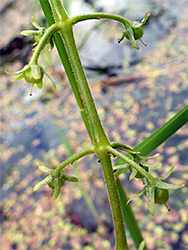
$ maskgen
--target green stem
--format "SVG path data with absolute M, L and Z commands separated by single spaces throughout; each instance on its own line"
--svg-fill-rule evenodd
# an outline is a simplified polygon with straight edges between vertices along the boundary
M 105 19 L 109 19 L 117 21 L 123 24 L 124 27 L 126 28 L 131 25 L 131 22 L 128 20 L 118 15 L 111 14 L 105 13 L 93 13 L 91 14 L 87 14 L 83 15 L 75 16 L 71 18 L 70 19 L 70 20 L 72 24 L 73 25 L 79 22 L 84 21 L 90 19 L 98 19 L 96 20 Z
M 36 47 L 34 52 L 32 56 L 29 64 L 31 65 L 32 64 L 37 64 L 38 58 L 40 54 L 40 53 L 44 46 L 47 41 L 52 35 L 54 33 L 60 29 L 62 25 L 61 23 L 56 23 L 52 25 L 47 29 L 46 30 L 44 34 L 41 38 L 41 39 Z
M 66 11 L 62 5 L 60 0 L 49 0 L 49 2 L 51 6 L 52 12 L 53 10 L 53 15 L 56 21 L 56 22 L 63 21 L 67 20 L 69 18 L 66 12 Z
M 101 163 L 106 183 L 110 201 L 114 223 L 116 238 L 116 250 L 128 249 L 120 202 L 116 184 L 113 173 L 111 161 L 109 156 L 106 152 L 106 147 L 110 144 L 104 131 L 97 113 L 93 99 L 82 67 L 75 43 L 72 30 L 72 25 L 87 18 L 92 19 L 106 18 L 120 21 L 125 27 L 129 25 L 130 22 L 118 16 L 105 14 L 87 15 L 80 16 L 75 19 L 68 19 L 68 18 L 59 0 L 50 0 L 51 9 L 49 6 L 48 1 L 40 0 L 43 9 L 48 20 L 51 24 L 54 22 L 53 18 L 62 24 L 60 32 L 60 37 L 58 34 L 54 34 L 55 40 L 64 66 L 80 109 L 83 118 L 95 150 Z M 66 162 L 59 167 L 59 171 L 69 162 Z M 52 19 L 50 15 L 53 13 Z
M 62 30 L 61 34 L 66 50 L 67 56 L 68 56 L 74 78 L 74 83 L 77 87 L 82 101 L 82 106 L 81 113 L 84 112 L 87 118 L 92 136 L 93 143 L 95 147 L 99 147 L 109 145 L 108 139 L 107 138 L 102 127 L 91 93 L 85 76 L 77 50 L 74 39 L 71 25 L 69 26 L 67 22 L 67 27 Z
M 95 153 L 94 147 L 89 147 L 91 148 L 88 148 L 74 155 L 65 161 L 54 170 L 53 175 L 55 177 L 59 176 L 60 171 L 64 168 L 69 164 L 72 163 L 77 160 L 87 155 Z
M 119 250 L 128 249 L 127 241 L 126 240 L 125 231 L 121 209 L 119 197 L 113 173 L 110 157 L 106 154 L 105 150 L 105 146 L 109 144 L 108 140 L 105 134 L 98 116 L 92 96 L 81 64 L 75 43 L 72 31 L 72 27 L 67 27 L 61 35 L 63 39 L 69 61 L 70 62 L 75 81 L 82 100 L 83 110 L 85 113 L 89 123 L 90 129 L 92 136 L 92 141 L 101 164 L 103 171 L 109 196 L 112 213 L 113 217 L 116 236 L 116 249 Z
M 141 152 L 136 152 L 131 148 L 130 147 L 125 145 L 121 143 L 115 142 L 111 142 L 110 145 L 112 148 L 116 148 L 130 153 L 133 154 L 138 154 Z
M 110 158 L 105 151 L 105 147 L 110 144 L 105 134 L 98 116 L 92 96 L 85 76 L 77 50 L 74 39 L 72 29 L 72 25 L 69 21 L 65 21 L 63 27 L 60 32 L 63 42 L 66 53 L 70 66 L 67 73 L 70 75 L 72 74 L 71 81 L 71 86 L 73 86 L 73 90 L 75 95 L 79 96 L 79 100 L 81 100 L 81 104 L 80 111 L 86 117 L 88 127 L 87 128 L 89 133 L 96 152 L 102 166 L 105 179 L 109 196 L 112 212 L 114 223 L 116 238 L 116 250 L 121 250 L 128 249 L 123 219 L 119 197 L 114 177 Z M 61 14 L 61 8 L 64 8 L 58 3 L 60 2 L 55 0 L 51 2 L 57 3 L 56 8 L 59 8 L 59 10 L 52 9 L 53 14 L 57 12 Z
M 136 163 L 130 159 L 126 156 L 114 149 L 110 146 L 108 146 L 107 145 L 106 150 L 109 152 L 123 160 L 123 161 L 127 163 L 137 170 L 141 175 L 145 177 L 150 185 L 156 184 L 155 183 L 155 178 L 153 177 L 146 171 Z
M 183 108 L 166 123 L 161 127 L 155 131 L 155 132 L 142 142 L 133 149 L 136 150 L 140 151 L 142 156 L 146 156 L 161 144 L 164 142 L 178 130 L 188 122 L 188 105 L 187 105 Z
M 112 212 L 114 226 L 115 230 L 116 240 L 116 250 L 129 250 L 125 232 L 125 228 L 122 213 L 119 194 L 117 190 L 117 186 L 113 173 L 111 161 L 110 156 L 104 151 L 99 151 L 97 155 L 98 155 L 103 171 L 104 176 L 106 183 L 107 188 Z
M 128 200 L 125 192 L 122 185 L 122 184 L 118 177 L 116 182 L 118 187 L 120 197 L 121 205 L 123 213 L 124 219 L 126 226 L 128 229 L 135 243 L 136 248 L 138 249 L 141 242 L 144 240 L 141 234 L 141 232 L 138 226 L 138 225 L 131 208 L 130 205 L 131 204 L 124 205 L 126 204 Z M 145 245 L 144 250 L 147 250 L 147 248 Z

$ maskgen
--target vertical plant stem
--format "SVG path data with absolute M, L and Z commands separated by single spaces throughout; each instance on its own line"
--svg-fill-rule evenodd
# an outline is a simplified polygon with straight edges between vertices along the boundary
M 128 246 L 125 233 L 125 229 L 123 219 L 120 202 L 119 196 L 113 173 L 113 171 L 110 156 L 106 152 L 106 147 L 109 143 L 107 138 L 102 127 L 100 120 L 98 116 L 92 96 L 79 58 L 72 31 L 72 27 L 70 25 L 65 32 L 65 28 L 61 34 L 64 43 L 71 67 L 75 80 L 75 84 L 77 84 L 78 88 L 82 101 L 83 109 L 89 122 L 90 128 L 93 138 L 93 145 L 95 146 L 96 152 L 101 164 L 106 184 L 110 202 L 114 224 L 116 237 L 116 250 L 121 250 L 128 249 Z
M 83 118 L 84 115 L 84 121 L 94 147 L 95 147 L 96 153 L 101 163 L 105 179 L 110 202 L 114 224 L 115 229 L 116 241 L 116 250 L 127 250 L 128 248 L 125 231 L 119 196 L 116 184 L 114 177 L 113 172 L 110 156 L 107 154 L 105 149 L 107 145 L 110 145 L 106 135 L 101 124 L 93 99 L 81 63 L 74 40 L 71 23 L 66 22 L 67 18 L 66 15 L 64 19 L 64 8 L 59 0 L 50 0 L 51 6 L 53 9 L 53 3 L 56 8 L 52 10 L 45 11 L 45 7 L 44 0 L 40 0 L 42 7 L 44 7 L 44 12 L 47 17 L 53 13 L 55 18 L 65 22 L 64 26 L 60 32 L 62 39 L 62 43 L 63 45 L 62 52 L 60 46 L 57 50 L 61 51 L 63 61 L 65 55 L 66 65 L 65 70 L 68 76 L 74 93 L 79 102 L 79 107 Z M 63 13 L 62 17 L 59 17 L 59 13 Z
M 63 21 L 67 20 L 69 18 L 66 12 L 65 8 L 62 8 L 61 0 L 49 0 L 49 2 L 51 6 L 52 12 L 53 10 L 53 15 L 56 21 L 56 22 Z
M 72 30 L 72 26 L 67 26 L 65 31 L 65 28 L 61 34 L 66 50 L 67 55 L 69 59 L 69 64 L 70 62 L 72 72 L 74 76 L 74 83 L 77 87 L 79 92 L 82 103 L 83 109 L 82 107 L 81 112 L 84 112 L 89 122 L 90 130 L 92 134 L 93 138 L 93 142 L 94 146 L 100 148 L 98 147 L 109 145 L 108 139 L 107 138 L 102 127 L 91 93 L 81 63 L 75 43 Z
M 111 206 L 113 221 L 115 230 L 116 240 L 116 250 L 129 250 L 128 245 L 126 237 L 125 228 L 121 207 L 119 194 L 117 190 L 117 185 L 114 178 L 111 161 L 110 156 L 104 152 L 100 152 L 97 154 L 100 160 L 102 166 L 103 172 L 105 179 L 109 197 L 110 204 Z

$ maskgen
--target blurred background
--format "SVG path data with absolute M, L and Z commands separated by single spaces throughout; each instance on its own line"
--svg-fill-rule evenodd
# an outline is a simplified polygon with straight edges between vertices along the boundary
M 33 194 L 32 189 L 36 182 L 44 178 L 36 165 L 37 160 L 50 168 L 55 168 L 69 156 L 91 145 L 74 97 L 55 48 L 50 53 L 47 45 L 40 57 L 40 63 L 57 84 L 57 90 L 53 89 L 51 82 L 45 77 L 43 90 L 35 88 L 33 96 L 29 96 L 31 86 L 23 81 L 15 82 L 10 81 L 15 77 L 5 75 L 4 70 L 12 72 L 19 70 L 28 63 L 32 53 L 33 38 L 20 36 L 20 31 L 33 28 L 30 21 L 33 15 L 41 26 L 46 26 L 45 19 L 38 1 L 30 0 L 1 0 L 0 8 L 1 36 L 0 42 L 1 64 L 1 190 L 0 218 L 1 222 L 1 250 L 71 250 L 93 250 L 97 249 L 106 250 L 113 250 L 115 243 L 111 215 L 107 196 L 100 167 L 95 156 L 89 156 L 70 166 L 66 171 L 80 179 L 78 184 L 66 184 L 62 189 L 60 199 L 52 201 L 52 190 L 47 187 Z M 71 0 L 63 1 L 70 16 L 92 12 L 107 12 L 121 15 L 131 20 L 142 20 L 146 12 L 152 13 L 144 28 L 143 42 L 147 43 L 147 48 L 139 42 L 140 51 L 135 50 L 126 39 L 118 45 L 117 40 L 122 34 L 122 26 L 116 22 L 108 21 L 89 21 L 80 23 L 74 27 L 76 41 L 84 68 L 97 106 L 100 117 L 108 137 L 112 141 L 122 142 L 133 147 L 146 138 L 166 122 L 186 105 L 188 81 L 188 29 L 187 20 L 188 6 L 186 0 L 167 0 L 161 1 L 137 0 L 97 0 Z M 145 198 L 138 199 L 132 202 L 132 207 L 147 244 L 149 250 L 184 250 L 188 248 L 188 219 L 187 208 L 188 202 L 187 187 L 170 192 L 170 199 L 168 203 L 171 208 L 170 214 L 163 205 L 157 207 L 156 216 L 152 218 L 147 209 Z M 163 176 L 172 164 L 176 163 L 176 170 L 167 181 L 178 184 L 185 183 L 188 177 L 187 157 L 186 148 L 188 143 L 186 127 L 183 127 L 155 151 L 161 154 L 158 160 L 162 162 L 162 167 L 151 172 L 155 175 Z M 120 176 L 129 199 L 143 188 L 142 180 L 137 179 L 129 182 L 129 172 Z M 132 239 L 127 231 L 130 249 L 135 249 Z

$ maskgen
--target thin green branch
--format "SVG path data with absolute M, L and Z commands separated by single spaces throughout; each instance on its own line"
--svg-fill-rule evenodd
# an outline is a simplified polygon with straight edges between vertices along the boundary
M 133 154 L 138 154 L 141 152 L 136 152 L 131 148 L 128 146 L 121 143 L 115 142 L 111 142 L 110 145 L 111 147 L 126 151 L 127 152 Z
M 92 214 L 98 224 L 102 223 L 101 222 L 99 218 L 99 215 L 97 210 L 95 207 L 89 194 L 82 184 L 82 183 L 79 182 L 74 184 L 77 186 L 81 193 Z M 56 120 L 52 118 L 52 122 L 54 125 L 60 139 L 62 144 L 65 146 L 65 150 L 67 151 L 67 156 L 70 157 L 74 154 L 74 153 L 66 137 L 63 133 L 58 125 L 55 121 Z M 76 176 L 79 178 L 77 179 L 81 179 L 81 174 L 79 170 L 76 161 L 73 165 L 73 166 Z
M 63 8 L 61 1 L 62 0 L 49 0 L 49 2 L 51 6 L 52 12 L 53 10 L 53 15 L 56 21 L 56 22 L 63 21 L 67 20 L 68 18 L 68 16 L 66 12 L 65 8 Z
M 128 20 L 118 15 L 111 14 L 105 13 L 91 13 L 93 14 L 88 14 L 76 16 L 70 18 L 70 20 L 72 24 L 73 25 L 74 25 L 79 22 L 91 19 L 97 19 L 95 20 L 106 19 L 110 19 L 116 21 L 117 21 L 123 24 L 124 27 L 126 28 L 131 25 L 131 22 Z
M 123 160 L 123 161 L 127 163 L 137 170 L 142 176 L 144 176 L 151 185 L 155 183 L 155 178 L 154 178 L 146 171 L 136 163 L 130 159 L 126 156 L 114 149 L 110 146 L 108 146 L 107 145 L 106 150 L 109 152 Z
M 95 151 L 94 147 L 90 147 L 74 155 L 65 161 L 54 170 L 53 175 L 55 177 L 57 177 L 63 168 L 65 168 L 67 165 L 72 163 L 85 156 L 91 154 L 95 153 Z
M 44 34 L 41 38 L 37 46 L 36 47 L 29 64 L 31 65 L 32 64 L 37 64 L 38 56 L 39 58 L 40 53 L 48 39 L 57 31 L 61 29 L 62 25 L 61 23 L 56 23 L 52 25 L 48 28 L 46 30 Z

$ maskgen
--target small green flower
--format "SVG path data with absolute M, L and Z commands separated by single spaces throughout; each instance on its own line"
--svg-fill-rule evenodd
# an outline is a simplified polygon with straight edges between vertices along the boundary
M 66 175 L 62 173 L 58 174 L 60 175 L 56 177 L 53 176 L 54 170 L 50 169 L 39 163 L 37 164 L 39 169 L 40 170 L 48 174 L 48 176 L 41 181 L 36 184 L 33 189 L 34 192 L 37 191 L 42 188 L 46 185 L 48 185 L 52 190 L 53 188 L 54 193 L 52 199 L 53 200 L 57 199 L 59 197 L 62 186 L 64 185 L 66 181 L 71 182 L 77 182 L 79 181 L 78 178 L 74 177 L 75 176 Z
M 184 186 L 184 184 L 170 184 L 165 182 L 165 181 L 170 175 L 173 172 L 174 168 L 174 163 L 166 175 L 162 178 L 155 178 L 155 183 L 153 184 L 147 184 L 144 188 L 140 193 L 135 195 L 130 199 L 128 200 L 127 204 L 134 199 L 139 197 L 145 194 L 145 195 L 147 199 L 147 203 L 148 209 L 151 215 L 155 216 L 155 204 L 164 204 L 167 208 L 169 212 L 170 210 L 166 202 L 169 200 L 169 191 L 167 190 L 173 190 L 178 189 Z
M 142 40 L 141 38 L 143 35 L 144 34 L 142 26 L 146 23 L 150 14 L 146 13 L 146 14 L 143 20 L 139 22 L 137 21 L 130 22 L 130 25 L 127 25 L 127 26 L 124 31 L 122 37 L 118 39 L 118 43 L 119 43 L 125 38 L 131 41 L 132 45 L 137 49 L 139 49 L 139 47 L 135 41 L 139 39 L 146 47 L 146 45 Z
M 55 89 L 56 89 L 56 87 L 55 83 L 50 76 L 46 73 L 42 67 L 37 64 L 29 64 L 24 67 L 24 68 L 19 71 L 13 73 L 5 71 L 7 74 L 12 75 L 16 74 L 20 74 L 19 76 L 12 80 L 13 81 L 15 81 L 20 80 L 24 78 L 26 82 L 31 83 L 32 83 L 31 92 L 30 91 L 30 96 L 32 96 L 33 88 L 35 83 L 40 90 L 43 86 L 43 78 L 45 74 L 51 81 Z
M 135 163 L 136 162 L 141 167 L 148 172 L 148 168 L 156 168 L 161 166 L 161 164 L 160 163 L 154 164 L 149 162 L 150 159 L 153 159 L 159 156 L 161 154 L 155 154 L 155 155 L 147 157 L 142 156 L 138 155 L 133 155 Z M 144 177 L 135 169 L 130 166 L 129 167 L 131 173 L 130 178 L 131 181 L 134 178 L 141 178 L 143 181 L 144 184 Z
M 46 28 L 45 27 L 41 27 L 36 21 L 34 17 L 32 17 L 31 21 L 32 25 L 38 30 L 25 30 L 20 33 L 21 35 L 26 36 L 34 36 L 35 42 L 32 46 L 33 46 L 37 45 L 44 34 L 46 30 Z M 46 44 L 44 45 L 50 44 L 50 52 L 53 49 L 54 45 L 52 37 L 52 35 L 48 40 Z M 35 49 L 36 48 L 32 49 L 35 50 Z

